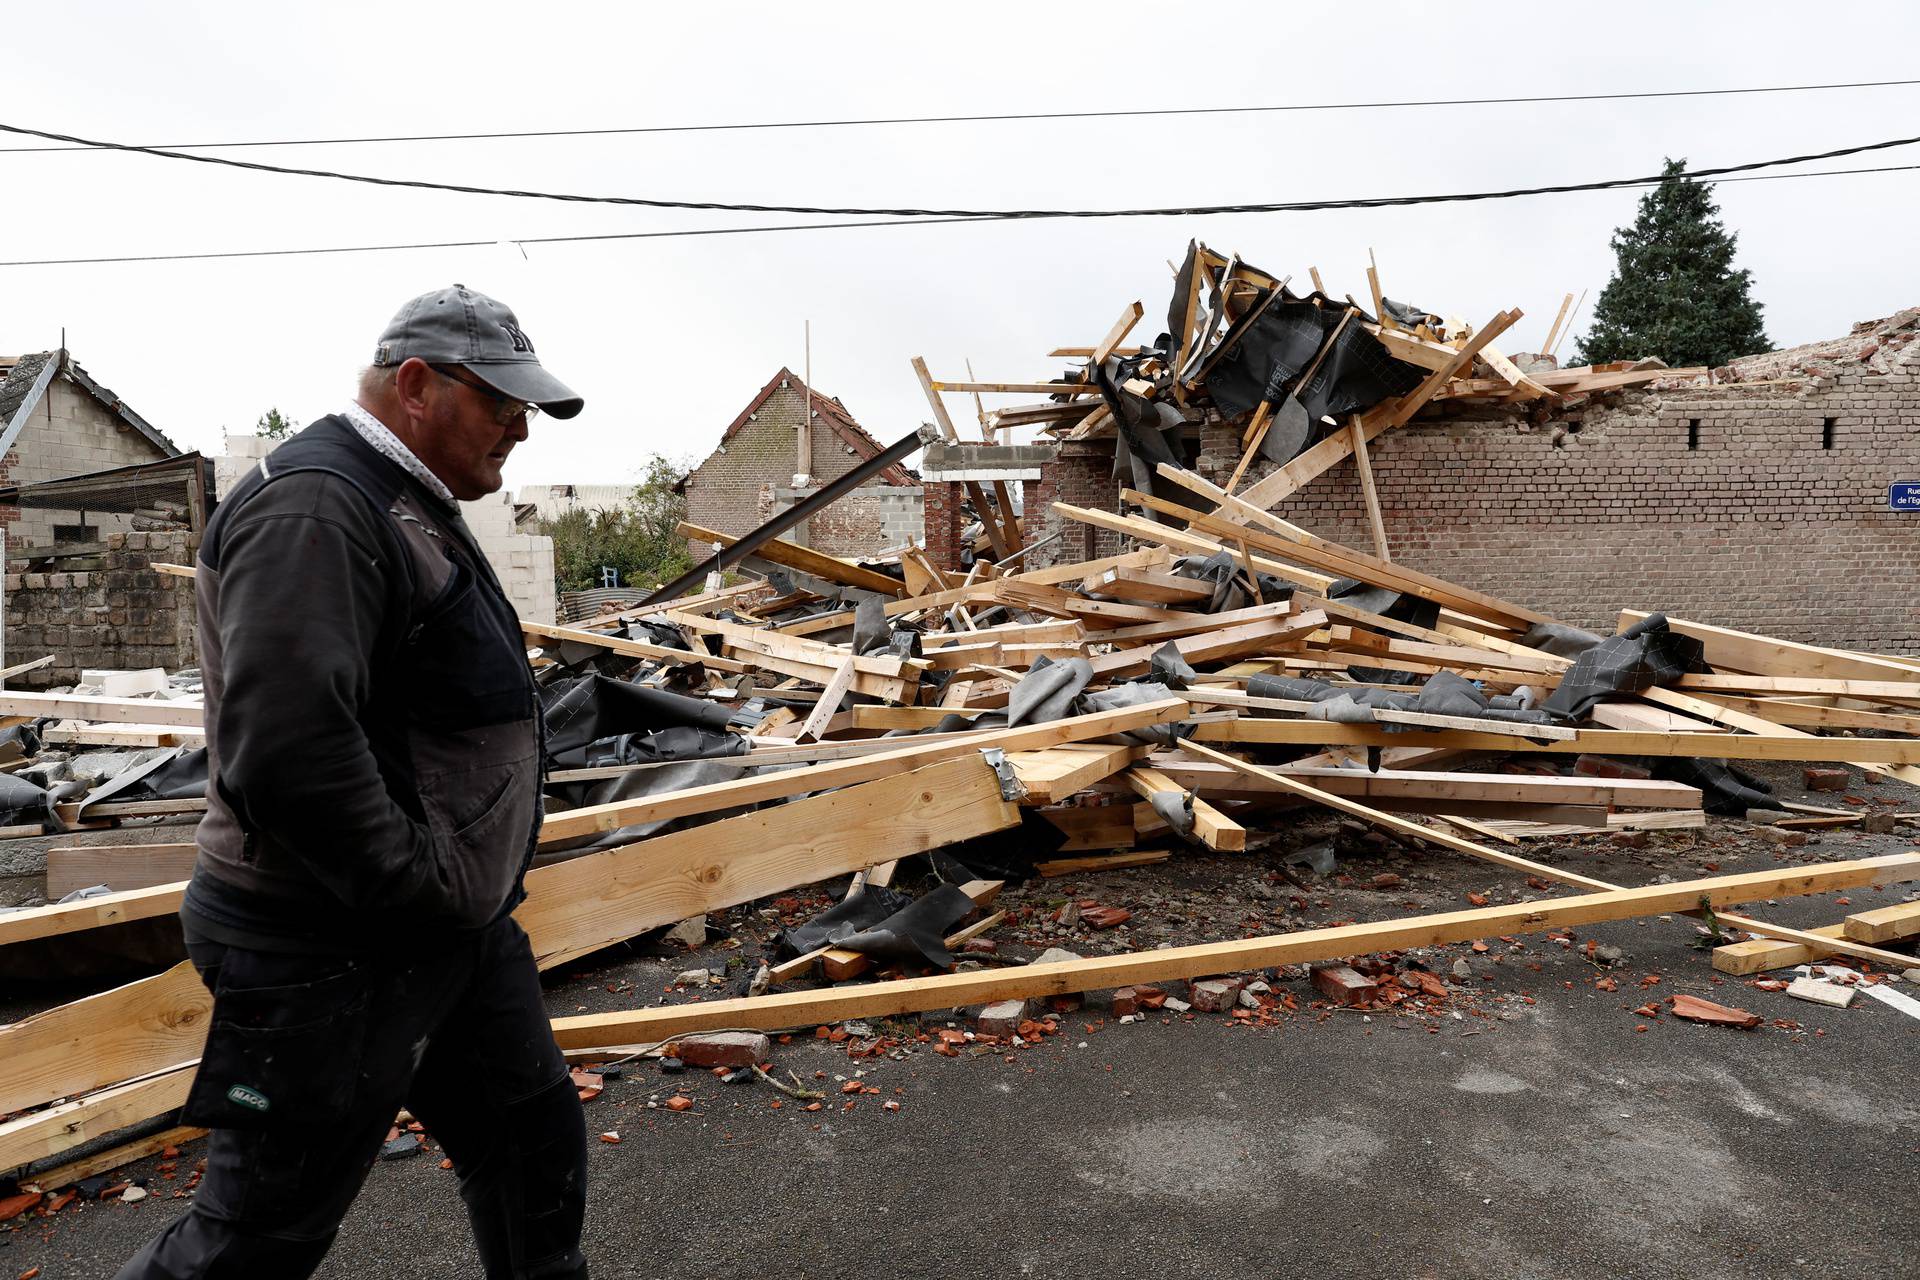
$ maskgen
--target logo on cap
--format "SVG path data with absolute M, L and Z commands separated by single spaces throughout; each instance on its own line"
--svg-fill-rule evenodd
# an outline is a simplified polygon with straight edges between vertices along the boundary
M 534 354 L 534 347 L 527 335 L 514 323 L 503 321 L 499 325 L 508 334 L 515 352 Z

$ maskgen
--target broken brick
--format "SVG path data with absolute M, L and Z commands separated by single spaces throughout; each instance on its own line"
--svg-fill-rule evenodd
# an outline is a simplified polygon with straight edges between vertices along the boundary
M 684 1112 L 691 1109 L 694 1105 L 694 1100 L 689 1096 L 677 1094 L 666 1101 L 663 1105 L 669 1110 L 677 1112 Z
M 1094 929 L 1101 930 L 1113 928 L 1131 919 L 1131 912 L 1123 908 L 1104 906 L 1094 906 L 1081 909 L 1080 922 Z
M 20 1215 L 35 1207 L 42 1200 L 42 1194 L 38 1192 L 27 1192 L 0 1199 L 0 1222 L 4 1222 Z
M 1111 1011 L 1116 1017 L 1132 1015 L 1139 1009 L 1139 1004 L 1135 988 L 1131 987 L 1124 987 L 1115 990 L 1112 995 L 1111 1004 Z
M 1205 1012 L 1220 1013 L 1229 1012 L 1235 1007 L 1242 984 L 1241 980 L 1233 978 L 1212 978 L 1190 981 L 1189 986 L 1189 1000 L 1194 1007 Z
M 1809 791 L 1844 793 L 1848 787 L 1849 775 L 1845 769 L 1821 768 L 1809 767 L 1804 769 L 1805 786 Z
M 714 1032 L 689 1036 L 677 1041 L 676 1055 L 690 1067 L 701 1068 L 725 1067 L 730 1068 L 747 1067 L 767 1060 L 772 1052 L 769 1036 L 751 1032 Z
M 1704 1024 L 1730 1026 L 1749 1029 L 1759 1026 L 1762 1020 L 1757 1014 L 1723 1005 L 1684 993 L 1676 993 L 1668 999 L 1673 1015 L 1681 1019 Z
M 980 1034 L 1006 1037 L 1015 1034 L 1019 1025 L 1028 1015 L 1028 1002 L 1023 999 L 994 1002 L 982 1009 L 976 1019 L 976 1029 Z
M 1338 1004 L 1353 1005 L 1365 1002 L 1373 993 L 1377 984 L 1348 965 L 1314 966 L 1311 972 L 1311 978 L 1316 988 L 1329 999 Z

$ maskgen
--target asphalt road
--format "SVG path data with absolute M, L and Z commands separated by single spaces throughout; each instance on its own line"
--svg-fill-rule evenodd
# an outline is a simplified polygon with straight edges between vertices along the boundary
M 1580 931 L 1628 952 L 1608 993 L 1582 954 L 1537 937 L 1474 959 L 1477 976 L 1437 1017 L 1303 1010 L 1268 1027 L 1237 1027 L 1212 1014 L 1121 1025 L 1088 1010 L 1035 1048 L 948 1060 L 921 1047 L 907 1059 L 850 1061 L 842 1048 L 802 1037 L 776 1050 L 776 1062 L 831 1093 L 824 1111 L 810 1115 L 766 1088 L 642 1068 L 587 1105 L 591 1129 L 621 1134 L 618 1146 L 592 1142 L 589 1253 L 596 1276 L 888 1277 L 954 1273 L 1037 1276 L 1719 1277 L 1911 1275 L 1920 1106 L 1912 1087 L 1920 1021 L 1864 998 L 1851 1010 L 1828 1010 L 1714 976 L 1683 922 L 1644 921 Z M 477 1274 L 454 1184 L 432 1153 L 376 1167 L 321 1276 L 445 1280 Z M 85 1203 L 0 1238 L 0 1276 L 101 1277 L 184 1206 L 147 1162 L 137 1167 L 160 1191 L 141 1204 Z M 1740 1031 L 1634 1016 L 1631 1006 L 1682 989 L 1802 1025 Z M 1787 901 L 1768 914 L 1806 924 L 1844 913 L 1830 901 Z M 859 1069 L 881 1091 L 842 1111 L 841 1080 Z M 610 978 L 598 970 L 552 992 L 557 1010 L 571 1011 L 581 986 Z M 682 1084 L 698 1104 L 687 1114 L 647 1108 Z M 1436 969 L 1472 952 L 1456 946 L 1431 955 Z M 1899 898 L 1854 892 L 1854 910 Z M 1307 983 L 1281 983 L 1306 1001 Z

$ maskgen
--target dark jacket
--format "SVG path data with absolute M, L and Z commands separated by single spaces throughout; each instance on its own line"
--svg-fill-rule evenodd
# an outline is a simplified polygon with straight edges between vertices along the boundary
M 209 769 L 208 812 L 197 832 L 198 860 L 183 910 L 189 930 L 244 945 L 356 946 L 394 931 L 478 928 L 513 908 L 537 838 L 543 777 L 539 707 L 516 615 L 459 513 L 362 440 L 343 418 L 328 416 L 280 447 L 221 501 L 198 554 L 197 589 Z

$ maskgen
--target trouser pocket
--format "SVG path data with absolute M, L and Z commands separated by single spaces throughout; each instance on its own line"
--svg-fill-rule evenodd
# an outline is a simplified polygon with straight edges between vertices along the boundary
M 341 1120 L 354 1099 L 367 1032 L 370 977 L 358 963 L 331 957 L 280 955 L 230 947 L 219 966 L 208 1041 L 181 1117 L 186 1123 L 204 1127 L 252 1131 L 321 1126 Z

